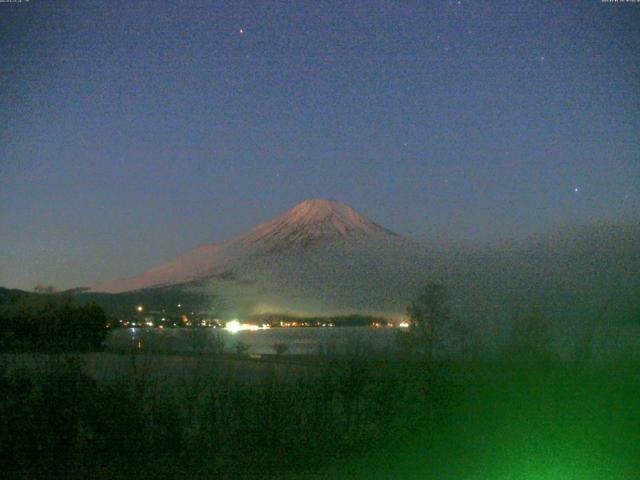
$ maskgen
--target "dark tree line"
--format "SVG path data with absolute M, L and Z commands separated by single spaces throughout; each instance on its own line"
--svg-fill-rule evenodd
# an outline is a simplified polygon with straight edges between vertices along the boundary
M 449 294 L 446 285 L 428 281 L 417 296 L 406 308 L 410 321 L 410 328 L 404 338 L 400 337 L 402 347 L 433 360 L 435 352 L 447 350 L 446 341 L 448 336 L 449 348 L 456 345 L 463 352 L 469 349 L 470 337 L 469 326 L 462 320 L 453 318 L 449 304 Z M 554 355 L 551 326 L 543 315 L 533 312 L 524 312 L 516 315 L 505 332 L 504 342 L 501 347 L 501 353 L 511 361 L 524 363 L 549 361 Z
M 52 296 L 42 297 L 36 295 L 14 298 L 7 304 L 2 305 L 0 309 L 0 350 L 5 351 L 87 351 L 100 349 L 107 332 L 107 318 L 103 309 L 95 304 L 75 305 L 70 299 Z

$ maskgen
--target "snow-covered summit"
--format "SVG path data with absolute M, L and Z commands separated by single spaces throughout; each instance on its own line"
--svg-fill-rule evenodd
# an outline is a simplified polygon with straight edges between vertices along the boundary
M 325 241 L 346 240 L 363 240 L 375 238 L 398 237 L 394 233 L 373 222 L 350 207 L 338 201 L 321 199 L 311 199 L 302 202 L 283 214 L 267 222 L 257 226 L 241 239 L 244 244 L 256 246 L 262 251 L 283 251 L 298 247 L 305 247 Z

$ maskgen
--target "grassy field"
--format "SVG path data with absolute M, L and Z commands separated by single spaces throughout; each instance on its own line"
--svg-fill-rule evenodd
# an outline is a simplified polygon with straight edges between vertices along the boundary
M 0 377 L 0 457 L 7 478 L 275 478 L 592 479 L 634 479 L 640 472 L 640 369 L 637 363 L 622 361 L 599 367 L 555 360 L 516 362 L 506 357 L 485 362 L 433 362 L 413 357 L 341 356 L 310 364 L 274 357 L 258 361 L 230 356 L 96 354 L 81 355 L 3 355 Z

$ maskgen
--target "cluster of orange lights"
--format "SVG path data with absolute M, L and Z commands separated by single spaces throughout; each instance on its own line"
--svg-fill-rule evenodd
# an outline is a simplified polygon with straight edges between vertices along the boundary
M 309 327 L 335 327 L 335 323 L 331 322 L 288 321 L 280 321 L 274 324 L 264 323 L 260 326 L 251 324 L 241 324 L 236 318 L 226 324 L 225 328 L 230 331 L 247 330 L 256 330 L 268 328 L 272 326 L 278 326 L 284 328 Z M 407 328 L 411 325 L 405 320 L 395 324 L 391 322 L 377 321 L 370 324 L 371 327 L 376 328 L 392 327 Z M 142 326 L 153 327 L 154 325 L 149 316 L 146 322 L 140 322 L 120 320 L 120 323 L 124 326 Z M 201 320 L 198 325 L 212 327 L 220 326 L 218 319 L 214 321 L 208 320 Z M 184 326 L 193 326 L 192 320 L 185 314 L 180 315 L 180 323 Z M 138 313 L 144 312 L 144 305 L 136 305 L 134 310 Z M 164 325 L 158 325 L 158 328 L 164 329 Z M 161 321 L 167 321 L 164 316 Z M 183 306 L 178 303 L 178 307 Z M 173 326 L 178 326 L 174 322 Z

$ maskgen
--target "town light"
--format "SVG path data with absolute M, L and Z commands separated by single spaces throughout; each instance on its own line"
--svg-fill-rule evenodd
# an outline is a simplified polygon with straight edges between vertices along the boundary
M 226 323 L 226 329 L 232 333 L 236 333 L 240 330 L 241 326 L 239 322 L 237 320 L 233 320 Z
M 252 331 L 256 331 L 261 329 L 261 327 L 257 325 L 240 323 L 236 318 L 226 323 L 225 328 L 232 333 L 238 333 L 236 332 L 247 330 Z M 262 327 L 264 329 L 269 327 Z

